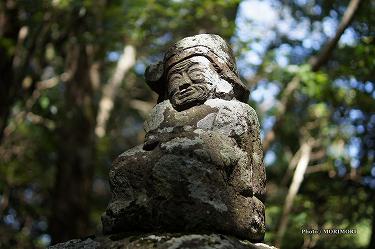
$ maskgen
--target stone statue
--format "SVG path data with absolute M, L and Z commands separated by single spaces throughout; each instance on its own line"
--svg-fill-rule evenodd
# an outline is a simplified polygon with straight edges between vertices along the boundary
M 229 46 L 220 36 L 209 34 L 202 34 L 181 39 L 167 51 L 162 62 L 148 67 L 145 74 L 147 83 L 159 96 L 158 102 L 145 122 L 145 142 L 121 154 L 115 161 L 110 171 L 110 180 L 112 199 L 106 211 L 102 216 L 103 230 L 105 234 L 130 231 L 161 232 L 216 232 L 232 235 L 252 241 L 263 241 L 265 230 L 264 210 L 265 178 L 262 147 L 259 132 L 259 123 L 255 112 L 247 103 L 249 92 L 239 78 L 236 69 L 235 61 Z

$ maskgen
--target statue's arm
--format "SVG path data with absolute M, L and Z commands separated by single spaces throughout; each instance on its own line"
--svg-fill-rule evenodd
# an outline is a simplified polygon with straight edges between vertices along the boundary
M 266 191 L 265 187 L 266 177 L 264 164 L 263 160 L 264 156 L 263 152 L 263 148 L 260 135 L 260 127 L 257 115 L 254 109 L 249 106 L 248 119 L 248 135 L 245 136 L 247 141 L 244 142 L 247 144 L 246 149 L 247 153 L 251 156 L 252 178 L 253 192 L 256 197 L 263 202 L 265 197 L 265 191 Z
M 246 160 L 240 160 L 242 166 L 239 167 L 240 172 L 238 172 L 239 177 L 236 179 L 241 179 L 242 183 L 237 185 L 241 185 L 243 189 L 255 195 L 258 199 L 263 200 L 265 192 L 265 172 L 263 162 L 263 150 L 260 135 L 260 125 L 255 110 L 248 105 L 237 101 L 229 103 L 222 100 L 222 105 L 214 122 L 213 129 L 228 136 L 228 137 L 234 139 L 239 149 L 247 154 Z
M 151 150 L 157 146 L 160 142 L 160 137 L 157 135 L 161 132 L 157 132 L 165 121 L 165 118 L 167 110 L 173 108 L 169 100 L 166 100 L 162 102 L 155 105 L 146 119 L 144 123 L 144 129 L 146 133 L 143 148 L 145 150 Z

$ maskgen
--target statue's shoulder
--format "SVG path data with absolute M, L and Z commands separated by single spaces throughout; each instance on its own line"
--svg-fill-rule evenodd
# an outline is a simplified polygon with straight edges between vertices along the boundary
M 213 108 L 218 108 L 220 113 L 224 115 L 228 115 L 232 116 L 232 115 L 240 117 L 244 117 L 251 120 L 256 119 L 257 119 L 257 115 L 254 109 L 249 105 L 240 101 L 236 100 L 226 100 L 215 98 L 216 99 L 211 99 L 207 100 L 204 104 L 209 106 Z
M 212 99 L 205 102 L 204 104 L 209 106 L 213 108 L 217 108 L 218 110 L 217 114 L 213 122 L 213 128 L 218 129 L 226 134 L 235 134 L 239 136 L 244 135 L 248 130 L 259 126 L 257 116 L 253 108 L 251 108 L 248 104 L 235 100 Z
M 147 132 L 151 130 L 153 130 L 159 127 L 160 124 L 164 121 L 165 117 L 165 112 L 169 110 L 174 110 L 169 100 L 165 100 L 165 101 L 159 103 L 154 106 L 150 113 L 145 121 L 144 126 L 145 131 Z

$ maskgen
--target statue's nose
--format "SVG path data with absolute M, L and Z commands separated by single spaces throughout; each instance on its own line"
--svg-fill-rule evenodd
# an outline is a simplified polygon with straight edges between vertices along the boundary
M 192 85 L 192 82 L 190 78 L 187 73 L 183 73 L 182 76 L 181 84 L 179 86 L 179 90 L 181 91 L 188 88 L 188 87 Z
M 191 85 L 192 83 L 192 81 L 189 76 L 186 72 L 183 72 L 182 77 L 182 81 L 183 85 L 187 84 Z

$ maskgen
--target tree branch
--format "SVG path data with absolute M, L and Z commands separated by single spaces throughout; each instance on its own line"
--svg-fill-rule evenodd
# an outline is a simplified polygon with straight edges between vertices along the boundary
M 117 63 L 116 68 L 113 74 L 108 83 L 104 86 L 103 91 L 102 97 L 99 104 L 99 108 L 98 112 L 96 125 L 95 132 L 98 137 L 103 137 L 105 134 L 107 122 L 110 116 L 110 114 L 113 108 L 114 101 L 115 95 L 119 88 L 121 83 L 124 78 L 125 74 L 134 66 L 136 59 L 136 51 L 133 45 L 128 45 L 124 47 L 123 53 Z
M 321 53 L 316 57 L 312 57 L 309 62 L 313 71 L 317 71 L 323 65 L 328 61 L 333 51 L 342 35 L 353 19 L 358 8 L 360 4 L 361 0 L 351 0 L 348 6 L 333 38 L 326 43 L 326 44 L 321 51 Z
M 351 0 L 337 29 L 334 37 L 329 40 L 323 48 L 321 52 L 317 57 L 313 57 L 309 59 L 309 63 L 313 71 L 318 71 L 329 59 L 340 38 L 353 19 L 358 9 L 361 0 Z M 276 108 L 278 109 L 276 121 L 272 129 L 266 134 L 263 144 L 264 151 L 267 151 L 275 139 L 275 129 L 280 125 L 282 117 L 286 111 L 290 97 L 293 93 L 299 87 L 300 83 L 300 79 L 297 75 L 286 85 L 280 105 Z
M 303 180 L 306 169 L 310 160 L 310 156 L 312 148 L 310 142 L 307 142 L 301 145 L 301 155 L 294 173 L 293 179 L 288 192 L 284 205 L 283 212 L 277 234 L 275 245 L 278 248 L 280 248 L 283 236 L 285 234 L 288 223 L 289 214 L 291 210 L 295 196 L 296 196 Z

